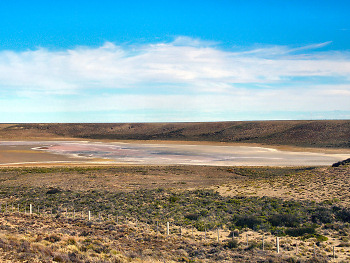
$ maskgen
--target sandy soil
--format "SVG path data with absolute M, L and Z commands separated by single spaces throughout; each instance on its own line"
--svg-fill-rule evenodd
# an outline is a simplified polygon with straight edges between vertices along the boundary
M 81 163 L 85 161 L 80 158 L 76 158 L 69 156 L 56 154 L 45 152 L 33 150 L 32 151 L 33 145 L 22 145 L 14 146 L 0 145 L 0 164 L 23 165 L 27 164 L 28 165 L 39 163 L 44 164 L 44 163 L 55 164 L 64 163 L 77 162 Z
M 235 196 L 239 195 L 244 196 L 261 196 L 275 197 L 287 200 L 313 200 L 316 202 L 320 203 L 325 201 L 344 206 L 350 206 L 350 194 L 349 190 L 350 186 L 350 167 L 344 168 L 319 168 L 312 171 L 306 171 L 295 174 L 291 176 L 282 176 L 266 178 L 248 178 L 214 187 L 215 190 L 219 191 L 222 195 L 229 196 Z

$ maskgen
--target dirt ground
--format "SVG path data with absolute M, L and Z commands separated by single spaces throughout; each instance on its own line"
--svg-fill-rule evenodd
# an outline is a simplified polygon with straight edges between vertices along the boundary
M 350 171 L 349 167 L 345 168 L 328 168 L 323 167 L 310 171 L 304 171 L 294 175 L 265 178 L 246 178 L 244 181 L 239 179 L 232 182 L 213 187 L 223 195 L 234 196 L 240 195 L 243 196 L 260 196 L 276 197 L 286 200 L 313 200 L 320 203 L 325 201 L 332 202 L 346 206 L 350 206 Z
M 104 189 L 110 191 L 130 191 L 140 189 L 154 189 L 158 188 L 177 189 L 197 189 L 210 188 L 214 189 L 224 196 L 242 196 L 275 197 L 287 200 L 313 200 L 317 202 L 334 202 L 346 206 L 350 206 L 350 167 L 320 167 L 309 170 L 301 167 L 301 171 L 290 173 L 288 169 L 277 176 L 264 176 L 264 172 L 268 171 L 273 174 L 275 168 L 254 167 L 250 168 L 242 167 L 244 169 L 251 169 L 252 175 L 248 176 L 239 172 L 240 167 L 192 166 L 136 166 L 132 165 L 126 166 L 88 166 L 82 169 L 80 165 L 76 166 L 11 168 L 0 168 L 1 178 L 1 184 L 10 186 L 51 187 L 57 187 L 64 190 L 84 191 L 94 189 Z
M 41 169 L 40 167 L 34 168 L 27 167 L 25 171 L 31 171 L 30 173 L 24 172 L 19 168 L 0 168 L 1 175 L 3 185 L 38 187 L 57 187 L 66 190 L 84 191 L 94 189 L 103 189 L 111 191 L 129 191 L 139 189 L 145 189 L 168 188 L 183 189 L 206 188 L 215 185 L 224 185 L 230 182 L 234 182 L 238 175 L 233 174 L 224 167 L 194 166 L 131 166 L 89 166 L 81 170 L 79 166 L 74 167 L 70 166 L 53 168 L 49 166 L 46 168 Z

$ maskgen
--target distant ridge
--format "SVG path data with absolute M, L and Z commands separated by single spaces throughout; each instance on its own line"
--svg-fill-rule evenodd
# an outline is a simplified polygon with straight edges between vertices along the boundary
M 270 145 L 289 145 L 305 147 L 338 148 L 350 148 L 350 120 L 314 120 L 312 121 L 245 121 L 223 122 L 173 123 L 67 123 L 45 124 L 0 124 L 0 140 L 12 139 L 39 138 L 43 139 L 56 138 L 74 138 L 97 139 L 128 140 L 165 140 L 229 142 L 242 143 L 260 143 Z

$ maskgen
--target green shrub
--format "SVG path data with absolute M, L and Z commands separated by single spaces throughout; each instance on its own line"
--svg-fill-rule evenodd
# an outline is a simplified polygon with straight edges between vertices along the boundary
M 179 199 L 179 197 L 178 197 L 174 195 L 169 197 L 169 202 L 174 203 L 178 201 Z
M 238 242 L 236 239 L 232 239 L 234 240 L 229 240 L 229 241 L 225 243 L 224 247 L 231 249 L 236 248 L 238 248 L 239 243 Z
M 316 232 L 315 228 L 312 226 L 302 226 L 304 227 L 289 228 L 285 230 L 285 232 L 287 235 L 296 237 L 305 235 L 306 234 L 315 234 Z
M 333 207 L 333 212 L 334 210 L 337 218 L 338 219 L 344 222 L 350 222 L 350 209 L 348 208 L 343 208 Z
M 323 207 L 320 207 L 315 209 L 311 216 L 311 219 L 313 223 L 332 223 L 334 219 L 333 217 L 334 217 L 332 212 L 330 210 Z
M 244 215 L 242 216 L 237 216 L 235 221 L 235 225 L 239 227 L 247 227 L 252 229 L 256 227 L 262 223 L 261 219 L 254 215 Z
M 198 220 L 199 216 L 199 214 L 195 213 L 189 213 L 184 216 L 186 219 L 193 220 Z
M 258 243 L 254 241 L 250 242 L 249 241 L 248 248 L 247 246 L 246 250 L 251 250 L 258 247 Z
M 48 194 L 54 194 L 59 193 L 62 191 L 56 188 L 51 188 L 45 193 Z
M 271 224 L 271 225 L 276 227 L 277 226 L 295 227 L 299 226 L 299 218 L 297 218 L 297 216 L 290 214 L 276 214 L 271 216 L 270 216 L 268 220 Z
M 325 236 L 321 235 L 316 235 L 316 240 L 319 242 L 323 242 L 328 240 L 329 239 Z
M 76 242 L 74 238 L 69 238 L 67 241 L 67 245 L 76 245 Z

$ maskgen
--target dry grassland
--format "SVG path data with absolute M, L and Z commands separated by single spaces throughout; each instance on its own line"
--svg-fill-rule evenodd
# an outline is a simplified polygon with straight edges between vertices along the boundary
M 78 167 L 29 167 L 0 169 L 0 185 L 2 205 L 0 248 L 3 262 L 112 262 L 301 262 L 324 262 L 332 260 L 334 246 L 337 262 L 347 262 L 350 258 L 350 220 L 348 216 L 350 177 L 350 166 L 332 167 L 301 168 L 175 166 Z M 299 223 L 292 227 L 280 222 L 275 226 L 272 220 L 275 215 L 285 215 L 288 211 Z M 39 215 L 24 215 L 24 208 L 33 203 L 34 209 L 40 207 Z M 294 236 L 287 231 L 299 229 L 312 232 Z M 281 254 L 276 254 L 275 236 L 280 236 Z M 93 212 L 93 221 L 87 221 L 87 209 Z M 166 221 L 170 222 L 170 236 L 166 237 Z M 325 210 L 332 219 L 329 223 L 323 216 Z M 250 226 L 250 219 L 246 215 L 259 220 Z M 56 194 L 46 194 L 51 189 L 58 189 Z M 262 251 L 262 238 L 264 234 L 265 251 Z M 217 243 L 217 228 L 219 228 L 220 239 Z M 20 205 L 21 213 L 17 212 L 16 203 Z M 232 230 L 237 236 L 232 242 Z M 159 232 L 156 231 L 156 220 L 159 224 Z M 250 240 L 246 245 L 246 233 Z M 317 259 L 313 258 L 315 248 Z M 100 212 L 101 222 L 97 220 Z

